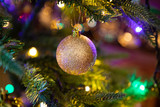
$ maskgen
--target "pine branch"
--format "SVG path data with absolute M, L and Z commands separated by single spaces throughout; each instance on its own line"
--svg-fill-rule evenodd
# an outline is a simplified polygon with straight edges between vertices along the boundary
M 121 9 L 122 7 L 123 16 L 127 19 L 129 23 L 133 23 L 132 22 L 135 23 L 143 28 L 144 33 L 147 37 L 149 41 L 150 40 L 153 45 L 155 45 L 155 37 L 154 32 L 155 32 L 154 28 L 157 28 L 157 30 L 160 30 L 160 20 L 155 16 L 148 11 L 143 7 L 137 4 L 132 3 L 127 0 L 123 3 L 122 4 Z M 132 25 L 133 26 L 135 24 L 132 24 Z
M 26 70 L 26 71 L 22 79 L 22 81 L 25 87 L 27 87 L 26 89 L 26 93 L 27 97 L 31 102 L 32 103 L 35 105 L 38 102 L 49 102 L 47 101 L 51 98 L 47 98 L 49 97 L 48 93 L 50 93 L 46 90 L 48 89 L 48 84 L 44 77 L 40 74 L 37 72 L 40 71 L 36 68 L 32 68 L 27 65 L 25 66 Z M 54 81 L 53 82 L 54 84 Z
M 4 46 L 0 46 L 0 66 L 4 66 L 2 67 L 6 70 L 9 70 L 10 72 L 15 74 L 20 77 L 22 77 L 23 73 L 23 69 L 22 69 L 21 65 L 16 62 L 15 63 L 15 59 L 14 61 L 13 58 L 11 54 L 6 51 L 3 47 Z
M 4 37 L 0 40 L 0 46 L 3 46 L 9 53 L 13 55 L 14 53 L 14 55 L 23 49 L 24 43 L 18 40 L 11 39 L 6 36 L 2 36 Z
M 96 95 L 97 99 L 101 101 L 110 100 L 123 99 L 121 98 L 125 97 L 125 94 L 121 93 L 100 93 Z
M 113 6 L 113 3 L 107 1 L 101 0 L 95 0 L 91 2 L 90 1 L 80 0 L 59 0 L 62 1 L 67 5 L 70 7 L 73 6 L 73 8 L 78 7 L 80 8 L 80 11 L 86 15 L 88 16 L 86 17 L 91 17 L 95 19 L 93 20 L 99 21 L 97 20 L 102 21 L 106 21 L 104 22 L 111 20 L 112 20 L 113 17 L 117 17 L 121 15 L 121 13 L 116 10 L 118 9 L 115 9 L 111 6 Z M 71 15 L 75 13 L 73 13 L 72 12 L 70 16 L 73 16 Z M 104 12 L 105 12 L 105 14 L 101 13 Z M 66 9 L 65 10 L 66 12 Z
M 9 53 L 13 54 L 11 53 L 17 53 L 23 49 L 24 43 L 18 40 L 8 39 L 6 44 L 5 42 L 4 45 L 5 49 L 9 51 Z
M 137 19 L 143 23 L 144 22 L 145 22 L 149 24 L 149 25 L 154 27 L 160 30 L 160 22 L 158 18 L 157 18 L 143 7 L 137 4 L 134 4 L 130 2 L 127 1 L 123 3 L 121 7 L 122 7 L 122 8 L 125 13 L 126 14 L 131 17 L 134 17 L 135 19 L 139 18 Z
M 108 69 L 112 71 L 113 75 L 114 74 L 112 70 L 107 66 L 102 66 L 104 65 L 99 66 L 95 66 L 92 71 L 87 73 L 84 75 L 80 76 L 70 75 L 62 71 L 59 67 L 57 63 L 55 58 L 51 57 L 45 57 L 43 58 L 31 59 L 27 61 L 29 63 L 33 65 L 33 67 L 38 68 L 37 72 L 34 75 L 34 72 L 30 73 L 29 73 L 31 69 L 27 71 L 29 74 L 26 73 L 24 77 L 25 81 L 28 81 L 24 83 L 27 88 L 27 91 L 29 86 L 30 91 L 27 92 L 30 92 L 25 94 L 27 94 L 33 95 L 30 93 L 38 93 L 39 91 L 36 84 L 40 84 L 39 81 L 32 81 L 34 80 L 36 75 L 40 75 L 45 79 L 40 79 L 44 81 L 47 81 L 47 86 L 46 84 L 47 89 L 41 93 L 40 94 L 36 94 L 35 96 L 37 95 L 37 99 L 41 99 L 40 97 L 43 93 L 48 94 L 53 97 L 44 97 L 48 100 L 50 99 L 52 100 L 46 104 L 55 104 L 59 106 L 66 106 L 64 105 L 71 106 L 75 106 L 89 104 L 94 104 L 99 103 L 106 100 L 115 100 L 124 97 L 123 94 L 109 93 L 106 88 L 108 86 L 109 82 L 106 76 Z M 90 92 L 86 92 L 84 88 L 86 86 L 90 86 L 92 91 Z M 36 99 L 34 96 L 29 96 L 31 100 L 32 102 L 34 97 L 35 100 Z M 99 90 L 104 91 L 104 93 L 98 92 L 97 91 Z M 113 89 L 108 91 L 115 91 L 115 87 Z M 124 85 L 124 79 L 123 81 L 122 85 L 123 83 Z M 42 77 L 38 77 L 41 78 L 43 78 Z M 26 84 L 30 84 L 30 85 L 28 85 Z M 31 85 L 31 84 L 35 84 L 33 85 Z M 28 76 L 31 75 L 33 76 Z
M 22 42 L 21 42 L 17 40 L 13 40 L 9 38 L 6 37 L 8 36 L 6 36 L 8 32 L 7 33 L 3 31 L 5 31 L 5 28 L 4 30 L 3 26 L 5 23 L 5 21 L 9 21 L 9 19 L 10 18 L 1 16 L 1 13 L 0 16 L 0 67 L 3 66 L 3 68 L 6 70 L 4 71 L 9 70 L 9 72 L 13 73 L 20 77 L 22 77 L 23 73 L 23 69 L 20 64 L 18 64 L 14 59 L 13 61 L 13 57 L 12 55 L 19 50 L 21 50 L 23 46 Z
M 109 100 L 113 100 L 122 99 L 125 95 L 126 94 L 118 93 L 110 93 L 94 92 L 87 92 L 83 90 L 77 90 L 75 91 L 71 90 L 70 92 L 66 94 L 67 98 L 69 95 L 70 100 L 72 103 L 72 104 L 77 106 L 83 104 L 91 105 L 95 105 L 104 101 Z

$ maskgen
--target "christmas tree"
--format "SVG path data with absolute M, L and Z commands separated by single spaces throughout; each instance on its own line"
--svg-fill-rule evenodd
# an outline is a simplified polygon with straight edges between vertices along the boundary
M 0 0 L 0 62 L 1 72 L 0 78 L 2 84 L 0 94 L 0 107 L 29 107 L 33 106 L 38 107 L 102 107 L 132 107 L 142 102 L 154 97 L 158 103 L 158 99 L 160 91 L 160 79 L 159 75 L 160 71 L 160 55 L 158 42 L 160 39 L 158 36 L 160 29 L 160 21 L 150 7 L 149 1 L 147 0 L 143 3 L 139 0 Z M 128 69 L 122 65 L 124 63 L 129 63 L 128 59 L 133 61 L 135 59 L 137 62 L 135 55 L 136 53 L 140 62 L 148 61 L 149 65 L 154 65 L 150 60 L 145 60 L 143 56 L 146 53 L 154 54 L 157 64 L 155 68 L 151 66 L 152 76 L 145 77 L 142 72 L 135 73 L 135 68 L 131 68 L 129 64 L 127 64 Z M 139 52 L 145 53 L 140 56 Z M 143 68 L 148 67 L 142 64 Z M 136 65 L 141 64 L 136 62 Z M 142 73 L 140 78 L 140 73 Z

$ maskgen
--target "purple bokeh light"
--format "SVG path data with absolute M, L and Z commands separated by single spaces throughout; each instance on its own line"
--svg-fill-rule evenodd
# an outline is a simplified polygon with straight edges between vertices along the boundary
M 135 31 L 138 33 L 142 31 L 142 28 L 138 26 L 139 27 L 136 27 Z
M 0 0 L 2 6 L 6 8 L 7 8 L 7 9 L 9 12 L 13 12 L 15 9 L 15 5 L 13 1 L 14 0 Z

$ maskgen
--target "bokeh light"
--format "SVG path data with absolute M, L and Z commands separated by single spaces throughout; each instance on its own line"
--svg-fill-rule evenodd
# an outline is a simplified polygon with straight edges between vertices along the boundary
M 141 78 L 140 77 L 138 78 L 137 79 L 135 75 L 133 75 L 130 80 L 131 85 L 129 85 L 127 89 L 124 90 L 125 93 L 129 95 L 133 95 L 137 97 L 137 98 L 142 97 L 146 97 L 144 96 L 148 93 L 149 89 L 148 90 L 149 86 L 148 88 L 149 84 L 151 85 L 153 83 L 149 83 L 148 81 L 141 82 Z
M 64 24 L 62 23 L 60 23 L 60 21 L 56 19 L 53 19 L 51 22 L 50 29 L 52 30 L 56 29 L 60 30 L 64 28 Z
M 94 65 L 101 65 L 101 61 L 97 59 L 98 60 L 96 60 Z
M 36 48 L 35 47 L 31 47 L 33 48 L 30 48 L 28 52 L 28 56 L 35 57 L 39 56 L 38 55 L 38 52 Z
M 111 34 L 109 34 L 109 33 L 105 35 L 104 38 L 108 43 L 114 42 L 115 38 L 115 36 Z
M 89 18 L 88 17 L 87 22 L 88 26 L 92 28 L 96 26 L 97 22 L 92 18 L 91 19 Z
M 40 105 L 40 107 L 47 107 L 47 104 L 45 102 L 41 102 Z
M 140 90 L 143 90 L 141 91 L 145 90 L 145 86 L 144 85 L 140 85 Z
M 133 39 L 132 34 L 128 33 L 125 33 L 124 38 L 124 40 L 128 42 L 132 40 Z
M 45 5 L 41 10 L 39 13 L 39 19 L 40 23 L 47 27 L 50 27 L 51 23 L 53 19 L 52 18 L 52 8 L 50 7 L 51 6 Z
M 60 8 L 62 8 L 66 5 L 62 2 L 60 2 L 56 5 Z
M 3 28 L 7 28 L 9 25 L 10 24 L 9 21 L 5 20 L 4 19 L 4 23 Z
M 139 27 L 136 27 L 135 31 L 138 33 L 142 31 L 142 28 L 138 26 Z
M 52 29 L 59 29 L 57 27 L 57 23 L 60 23 L 55 19 L 54 18 L 51 22 L 50 29 L 54 30 Z
M 120 27 L 119 23 L 116 22 L 118 21 L 113 21 L 111 22 L 100 23 L 98 26 L 100 27 L 98 27 L 98 31 L 95 33 L 98 33 L 99 37 L 103 38 L 105 41 L 110 43 L 115 41 L 120 32 L 119 26 Z M 97 37 L 98 39 L 98 36 Z
M 32 9 L 31 5 L 27 4 L 28 5 L 25 5 L 23 9 L 24 13 L 29 13 L 33 10 Z
M 5 88 L 5 90 L 7 90 L 9 94 L 14 92 L 14 86 L 10 84 L 7 84 Z
M 57 23 L 57 29 L 60 30 L 64 28 L 64 24 L 62 23 Z
M 105 15 L 105 11 L 102 11 L 102 15 Z
M 90 87 L 89 86 L 85 86 L 85 91 L 88 91 L 86 92 L 90 91 Z
M 141 42 L 140 41 L 138 38 L 134 37 L 131 33 L 127 32 L 123 34 L 118 37 L 118 41 L 121 45 L 122 46 L 126 48 L 134 49 L 139 47 Z

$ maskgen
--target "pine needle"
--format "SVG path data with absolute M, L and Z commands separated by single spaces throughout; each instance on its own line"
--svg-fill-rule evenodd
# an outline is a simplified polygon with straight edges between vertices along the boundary
M 5 50 L 1 45 L 0 47 L 0 66 L 2 66 L 5 70 L 6 71 L 7 70 L 12 73 L 13 73 L 18 76 L 21 77 L 22 77 L 23 73 L 23 69 L 21 65 L 16 62 L 15 63 L 15 59 L 14 61 L 12 55 Z
M 47 102 L 49 98 L 47 98 L 48 96 L 47 91 L 46 91 L 48 87 L 48 84 L 44 77 L 40 74 L 38 73 L 38 69 L 30 67 L 27 65 L 26 66 L 25 65 L 26 71 L 22 79 L 22 81 L 25 87 L 27 87 L 26 89 L 26 93 L 27 97 L 31 102 L 32 103 L 35 105 L 38 102 Z

